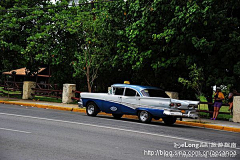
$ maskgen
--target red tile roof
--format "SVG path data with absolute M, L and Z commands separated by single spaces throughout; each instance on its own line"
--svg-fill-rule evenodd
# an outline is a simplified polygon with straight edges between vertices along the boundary
M 25 69 L 26 71 L 26 67 L 22 68 L 14 70 L 7 72 L 3 72 L 2 74 L 8 75 L 12 75 L 12 72 L 15 71 L 16 73 L 16 75 L 20 75 L 25 76 L 26 74 Z M 47 68 L 40 68 L 38 72 L 38 76 L 49 77 L 51 76 L 47 75 L 39 75 L 39 73 L 40 73 Z

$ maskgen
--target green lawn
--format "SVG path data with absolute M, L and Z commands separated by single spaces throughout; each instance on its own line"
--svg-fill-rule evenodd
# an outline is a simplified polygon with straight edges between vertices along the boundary
M 4 97 L 8 97 L 8 93 L 9 94 L 9 98 L 16 98 L 21 99 L 22 97 L 21 92 L 19 91 L 9 91 L 9 92 L 3 89 L 3 87 L 0 87 L 0 91 L 4 92 L 4 94 L 2 93 L 0 93 L 0 96 Z M 60 103 L 63 101 L 60 99 L 49 97 L 39 96 L 35 96 L 34 99 L 35 101 L 39 101 L 54 102 Z
M 206 104 L 202 104 L 200 105 L 199 105 L 198 109 L 203 110 L 208 110 L 208 105 Z M 220 112 L 229 112 L 230 114 L 230 111 L 228 111 L 229 106 L 223 106 L 220 108 Z
M 218 119 L 224 120 L 228 120 L 233 117 L 231 116 L 233 115 L 230 115 L 230 111 L 228 111 L 229 106 L 223 106 L 220 108 L 220 112 L 228 112 L 229 114 L 219 114 L 217 118 Z M 198 109 L 201 110 L 208 110 L 208 105 L 206 104 L 202 104 L 200 105 L 199 105 Z M 204 118 L 210 118 L 212 117 L 209 117 L 209 113 L 200 112 L 200 116 Z
M 1 91 L 7 94 L 9 93 L 10 94 L 21 94 L 21 92 L 19 91 L 9 91 L 9 92 L 3 89 L 5 87 L 0 87 L 0 91 Z M 0 93 L 0 94 L 4 94 L 2 93 Z
M 34 99 L 36 101 L 42 101 L 51 102 L 62 103 L 62 100 L 60 99 L 49 97 L 39 96 L 35 96 Z
M 219 114 L 217 118 L 218 119 L 224 120 L 228 120 L 233 117 L 231 116 L 233 115 L 230 115 L 230 111 L 228 111 L 229 106 L 223 106 L 220 108 L 220 112 L 228 112 L 229 114 Z M 198 109 L 201 110 L 208 110 L 208 105 L 206 104 L 202 104 L 200 105 L 199 105 Z M 209 118 L 212 118 L 210 117 L 209 117 L 209 113 L 200 112 L 200 117 Z M 201 96 L 200 99 L 201 102 L 207 102 L 206 98 L 203 96 Z
M 35 96 L 33 100 L 38 101 L 54 102 L 58 103 L 62 103 L 62 99 L 42 96 Z M 21 93 L 20 91 L 16 91 L 12 92 L 14 91 L 9 91 L 9 98 L 14 98 L 21 99 L 22 97 Z M 5 97 L 7 98 L 8 96 L 8 91 L 6 91 L 2 88 L 4 87 L 0 87 L 0 91 L 2 91 L 6 94 L 0 93 L 0 96 Z M 75 101 L 70 104 L 77 104 L 77 101 Z
M 20 100 L 21 96 L 21 92 L 19 91 L 7 91 L 2 88 L 4 87 L 0 87 L 0 96 L 4 97 L 15 98 L 19 98 Z M 2 92 L 4 93 L 1 93 Z

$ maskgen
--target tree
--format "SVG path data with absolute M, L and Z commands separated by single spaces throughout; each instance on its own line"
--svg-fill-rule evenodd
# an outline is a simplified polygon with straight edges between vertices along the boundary
M 0 3 L 0 7 L 1 13 L 0 17 L 1 21 L 0 26 L 1 26 L 0 33 L 1 39 L 0 43 L 1 51 L 1 64 L 3 64 L 1 70 L 11 70 L 19 67 L 26 66 L 29 71 L 30 69 L 29 75 L 39 70 L 36 66 L 36 62 L 35 57 L 31 54 L 26 55 L 25 52 L 27 44 L 27 38 L 30 36 L 36 25 L 32 15 L 29 14 L 29 10 L 30 11 L 37 9 L 41 6 L 45 6 L 48 2 L 47 0 L 39 2 L 26 0 L 21 1 L 17 0 L 13 1 L 9 0 L 8 1 Z
M 68 77 L 72 77 L 74 72 L 71 63 L 73 59 L 75 51 L 78 47 L 75 41 L 76 36 L 71 34 L 71 30 L 69 30 L 72 23 L 76 9 L 68 7 L 68 1 L 64 1 L 56 4 L 50 4 L 44 9 L 34 10 L 29 13 L 30 16 L 27 18 L 34 22 L 34 26 L 31 30 L 31 35 L 27 37 L 27 47 L 23 54 L 27 57 L 33 57 L 36 66 L 40 66 L 42 65 L 50 67 L 52 71 L 52 75 L 51 79 L 52 83 L 56 83 L 60 84 L 67 83 L 75 83 L 74 79 Z
M 92 90 L 92 86 L 95 79 L 97 78 L 99 69 L 101 65 L 103 65 L 104 61 L 107 60 L 106 58 L 109 53 L 109 48 L 107 44 L 108 41 L 105 41 L 104 32 L 105 32 L 104 28 L 105 26 L 104 22 L 105 18 L 107 18 L 104 13 L 104 12 L 100 14 L 93 13 L 96 11 L 91 11 L 93 12 L 85 12 L 79 13 L 79 15 L 74 20 L 80 23 L 76 25 L 81 29 L 78 29 L 73 32 L 78 35 L 80 38 L 79 40 L 83 40 L 83 42 L 79 41 L 78 45 L 82 46 L 81 47 L 81 51 L 75 52 L 75 56 L 76 60 L 73 64 L 75 71 L 75 76 L 81 76 L 81 74 L 85 74 L 87 81 L 88 91 L 91 92 Z M 78 27 L 73 27 L 76 28 Z
M 190 69 L 189 76 L 190 80 L 185 79 L 180 77 L 180 78 L 177 80 L 185 86 L 187 86 L 187 88 L 191 88 L 194 89 L 197 94 L 196 95 L 197 98 L 200 99 L 200 96 L 204 96 L 202 92 L 202 87 L 204 82 L 203 73 L 204 75 L 202 68 L 198 68 L 196 64 L 194 64 L 188 68 Z
M 198 67 L 203 69 L 205 84 L 203 84 L 203 93 L 207 92 L 208 88 L 216 84 L 218 85 L 231 83 L 235 83 L 239 79 L 233 67 L 237 65 L 229 65 L 229 63 L 236 64 L 238 63 L 240 58 L 238 53 L 239 49 L 236 44 L 239 39 L 237 38 L 239 34 L 239 15 L 236 14 L 236 11 L 239 7 L 239 1 L 197 1 L 171 1 L 173 14 L 167 24 L 159 34 L 153 36 L 159 41 L 164 42 L 162 48 L 168 48 L 169 53 L 165 61 L 170 61 L 170 65 L 174 62 L 171 58 L 176 57 L 179 59 L 178 63 L 183 64 L 184 69 L 196 63 Z M 189 77 L 183 71 L 181 77 Z M 228 72 L 226 75 L 226 68 Z
M 102 90 L 113 83 L 120 83 L 124 80 L 129 80 L 135 84 L 151 85 L 180 92 L 180 97 L 191 99 L 194 91 L 178 82 L 179 77 L 193 82 L 195 78 L 190 75 L 193 70 L 188 69 L 196 63 L 196 70 L 201 69 L 203 81 L 201 81 L 201 94 L 208 93 L 212 85 L 231 85 L 236 84 L 239 88 L 240 72 L 240 57 L 240 53 L 239 1 L 209 0 L 182 0 L 157 0 L 151 1 L 147 0 L 107 1 L 98 1 L 90 4 L 87 0 L 80 0 L 79 5 L 74 3 L 68 7 L 69 1 L 65 0 L 52 4 L 48 1 L 25 1 L 11 1 L 1 2 L 0 45 L 2 66 L 1 70 L 16 68 L 12 65 L 25 66 L 33 71 L 40 65 L 48 65 L 55 71 L 52 79 L 58 83 L 75 82 L 86 77 L 89 92 L 93 84 L 100 86 Z

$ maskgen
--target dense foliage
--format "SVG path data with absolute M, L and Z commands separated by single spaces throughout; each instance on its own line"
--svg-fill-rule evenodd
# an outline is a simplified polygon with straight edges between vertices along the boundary
M 50 66 L 53 74 L 52 83 L 79 83 L 82 90 L 89 90 L 106 91 L 107 87 L 113 83 L 122 83 L 125 79 L 135 84 L 150 85 L 160 87 L 168 90 L 180 92 L 181 97 L 194 99 L 195 92 L 199 95 L 211 93 L 212 85 L 224 85 L 233 86 L 240 89 L 240 66 L 240 34 L 239 21 L 240 15 L 239 10 L 240 4 L 239 0 L 157 0 L 134 0 L 98 1 L 91 3 L 86 0 L 81 0 L 77 3 L 67 1 L 63 0 L 53 4 L 48 0 L 43 1 L 25 0 L 8 0 L 0 2 L 0 53 L 0 72 L 26 66 L 33 73 L 40 66 Z

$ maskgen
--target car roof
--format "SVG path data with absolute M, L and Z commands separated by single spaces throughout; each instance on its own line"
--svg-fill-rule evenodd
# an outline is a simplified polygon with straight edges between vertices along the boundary
M 111 86 L 116 87 L 126 88 L 124 87 L 134 89 L 140 91 L 144 89 L 160 89 L 160 88 L 149 86 L 136 85 L 126 84 L 114 84 Z

